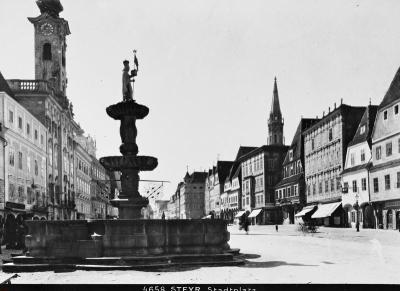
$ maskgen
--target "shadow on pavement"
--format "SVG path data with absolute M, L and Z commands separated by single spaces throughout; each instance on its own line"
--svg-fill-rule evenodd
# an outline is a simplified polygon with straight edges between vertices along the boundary
M 282 266 L 319 266 L 317 265 L 311 265 L 295 263 L 288 263 L 284 261 L 274 261 L 258 262 L 246 261 L 246 263 L 239 267 L 248 268 L 268 268 Z

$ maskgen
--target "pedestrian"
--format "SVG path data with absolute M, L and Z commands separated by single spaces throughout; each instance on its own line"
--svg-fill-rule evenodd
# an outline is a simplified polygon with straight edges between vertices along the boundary
M 248 218 L 249 212 L 248 210 L 243 216 L 243 227 L 242 225 L 243 229 L 247 232 L 245 233 L 248 234 L 250 222 L 250 219 Z
M 275 227 L 277 233 L 278 231 L 278 225 L 276 223 Z

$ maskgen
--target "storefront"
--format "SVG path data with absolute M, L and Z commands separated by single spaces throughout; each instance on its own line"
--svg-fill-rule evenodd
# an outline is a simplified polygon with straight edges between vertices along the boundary
M 262 216 L 260 215 L 262 211 L 262 209 L 255 209 L 249 214 L 248 218 L 251 220 L 251 224 L 254 225 L 258 224 L 262 224 Z
M 333 203 L 323 204 L 318 205 L 318 209 L 315 212 L 310 218 L 315 219 L 318 225 L 330 226 L 341 227 L 345 225 L 345 216 L 346 214 L 343 209 L 341 205 L 341 202 L 337 202 Z
M 302 208 L 302 209 L 299 213 L 295 214 L 295 219 L 296 223 L 303 223 L 311 221 L 311 217 L 315 212 L 317 210 L 317 206 L 315 205 L 310 205 Z
M 395 200 L 391 201 L 386 201 L 383 205 L 382 215 L 383 221 L 383 228 L 386 229 L 395 229 L 393 230 L 399 229 L 400 223 L 400 200 Z

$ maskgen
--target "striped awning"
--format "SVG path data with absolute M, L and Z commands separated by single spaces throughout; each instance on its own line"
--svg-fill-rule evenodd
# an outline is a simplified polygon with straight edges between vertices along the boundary
M 341 202 L 337 202 L 335 203 L 323 204 L 319 206 L 318 205 L 318 210 L 310 217 L 312 218 L 323 218 L 331 216 L 331 215 L 341 204 Z
M 307 206 L 303 207 L 303 208 L 300 212 L 295 215 L 295 217 L 300 217 L 304 216 L 311 211 L 317 206 L 314 205 L 309 205 L 311 206 Z
M 256 209 L 252 211 L 248 217 L 250 217 L 248 218 L 256 217 L 261 213 L 262 209 Z

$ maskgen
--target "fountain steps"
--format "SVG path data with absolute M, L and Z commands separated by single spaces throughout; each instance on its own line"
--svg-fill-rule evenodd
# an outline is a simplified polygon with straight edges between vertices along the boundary
M 176 255 L 154 256 L 132 257 L 110 257 L 88 258 L 46 258 L 22 256 L 13 257 L 11 262 L 4 263 L 2 268 L 4 272 L 25 272 L 75 270 L 153 270 L 160 269 L 183 266 L 233 266 L 243 264 L 244 261 L 236 257 L 231 253 L 224 253 L 222 254 L 182 254 Z

